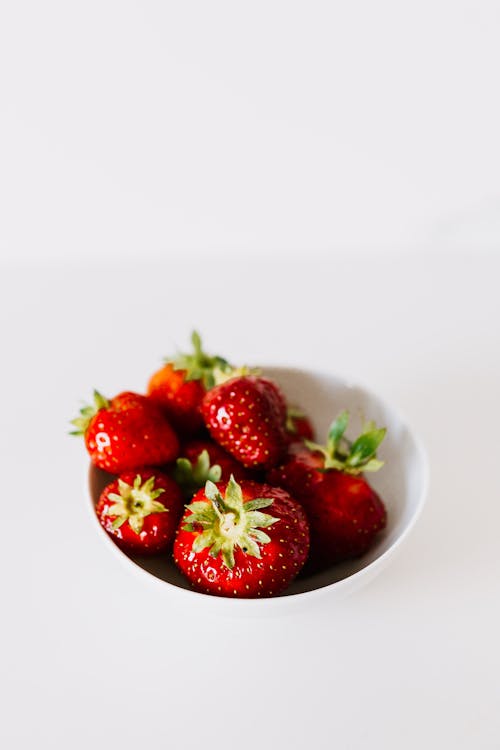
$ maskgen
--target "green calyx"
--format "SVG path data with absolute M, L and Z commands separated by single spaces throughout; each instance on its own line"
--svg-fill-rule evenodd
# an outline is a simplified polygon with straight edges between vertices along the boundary
M 90 422 L 97 412 L 110 406 L 109 401 L 96 390 L 94 390 L 93 399 L 93 404 L 83 406 L 80 410 L 80 415 L 69 423 L 76 427 L 76 430 L 71 431 L 70 434 L 80 436 L 85 434 Z
M 163 488 L 154 489 L 155 476 L 151 477 L 143 483 L 140 475 L 136 475 L 132 486 L 118 479 L 119 493 L 109 493 L 109 498 L 115 502 L 106 511 L 106 515 L 117 517 L 111 522 L 114 529 L 118 528 L 127 521 L 134 532 L 140 535 L 144 522 L 144 518 L 153 513 L 169 512 L 167 508 L 155 499 L 165 491 Z
M 261 545 L 269 543 L 271 539 L 262 529 L 270 526 L 280 519 L 260 511 L 273 503 L 273 498 L 258 498 L 244 503 L 240 486 L 231 475 L 223 498 L 214 482 L 207 481 L 205 488 L 206 501 L 196 501 L 187 506 L 191 513 L 182 529 L 198 533 L 200 525 L 203 529 L 193 541 L 192 550 L 197 553 L 208 547 L 211 557 L 217 558 L 220 554 L 227 568 L 232 569 L 235 563 L 234 554 L 235 547 L 239 547 L 244 553 L 257 558 L 261 558 Z
M 182 457 L 177 459 L 176 466 L 174 473 L 174 479 L 181 487 L 186 497 L 190 497 L 208 481 L 217 482 L 221 479 L 222 471 L 221 466 L 217 464 L 211 466 L 208 452 L 205 448 L 198 456 L 194 464 L 188 458 Z
M 248 366 L 234 367 L 229 366 L 225 371 L 217 368 L 214 371 L 214 375 L 215 385 L 219 385 L 235 377 L 258 376 L 262 373 L 259 368 L 249 368 Z
M 260 374 L 259 370 L 246 367 L 235 367 L 222 357 L 208 355 L 203 349 L 200 335 L 193 330 L 191 338 L 194 353 L 188 354 L 181 353 L 175 358 L 166 360 L 167 363 L 172 364 L 175 370 L 182 370 L 186 372 L 186 381 L 201 380 L 206 390 L 210 389 L 232 378 L 237 377 Z
M 324 470 L 335 469 L 354 475 L 364 472 L 373 472 L 378 470 L 383 466 L 384 462 L 377 459 L 376 454 L 378 448 L 386 434 L 386 428 L 377 428 L 374 422 L 366 422 L 358 438 L 352 442 L 345 437 L 345 433 L 349 420 L 349 411 L 343 411 L 331 425 L 329 431 L 326 446 L 319 445 L 306 439 L 305 443 L 310 450 L 322 453 L 324 457 Z
M 186 373 L 186 381 L 197 380 L 201 380 L 207 390 L 216 385 L 216 373 L 228 373 L 233 369 L 229 363 L 223 358 L 218 356 L 212 356 L 203 351 L 201 339 L 197 332 L 193 331 L 191 337 L 193 352 L 189 354 L 180 353 L 176 358 L 165 360 L 170 364 L 172 364 L 175 370 L 184 370 Z

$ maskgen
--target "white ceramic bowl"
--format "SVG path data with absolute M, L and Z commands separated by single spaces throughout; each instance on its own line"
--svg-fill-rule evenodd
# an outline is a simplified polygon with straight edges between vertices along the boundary
M 425 500 L 428 483 L 428 464 L 425 452 L 419 439 L 392 408 L 367 389 L 329 374 L 282 367 L 264 367 L 265 375 L 275 379 L 282 387 L 290 403 L 301 407 L 312 419 L 319 442 L 324 442 L 329 425 L 342 409 L 349 409 L 352 418 L 346 434 L 356 436 L 363 419 L 374 420 L 378 425 L 387 427 L 387 435 L 377 455 L 387 463 L 379 472 L 369 475 L 369 480 L 386 504 L 388 516 L 387 528 L 379 534 L 371 550 L 362 557 L 333 567 L 326 571 L 296 580 L 281 596 L 268 599 L 230 599 L 203 594 L 193 591 L 168 556 L 146 557 L 127 555 L 114 544 L 99 524 L 94 509 L 102 489 L 110 480 L 110 475 L 92 467 L 90 471 L 90 490 L 93 515 L 103 541 L 129 569 L 142 575 L 144 580 L 159 586 L 165 594 L 180 594 L 214 606 L 235 613 L 254 613 L 266 610 L 274 611 L 278 608 L 319 595 L 338 597 L 356 589 L 367 582 L 385 567 L 413 526 Z

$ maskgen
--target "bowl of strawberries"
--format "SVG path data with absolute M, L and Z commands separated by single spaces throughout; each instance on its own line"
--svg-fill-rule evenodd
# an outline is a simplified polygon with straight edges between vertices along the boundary
M 121 559 L 165 588 L 198 596 L 251 600 L 287 600 L 328 591 L 337 594 L 354 589 L 374 576 L 391 558 L 412 527 L 425 500 L 428 478 L 427 458 L 419 440 L 396 412 L 368 389 L 329 374 L 284 367 L 267 367 L 257 370 L 231 365 L 226 359 L 205 353 L 198 333 L 192 333 L 192 352 L 167 359 L 162 367 L 150 377 L 145 395 L 127 391 L 108 399 L 95 390 L 93 404 L 83 407 L 73 423 L 73 434 L 82 435 L 91 461 L 89 478 L 92 514 L 110 548 L 116 550 Z

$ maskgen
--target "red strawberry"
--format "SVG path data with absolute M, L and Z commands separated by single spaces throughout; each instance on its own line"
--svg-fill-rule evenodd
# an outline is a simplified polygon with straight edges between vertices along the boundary
M 302 410 L 294 406 L 287 407 L 286 430 L 290 437 L 290 442 L 301 439 L 314 440 L 314 429 L 310 420 Z
M 268 472 L 268 481 L 285 488 L 302 503 L 307 513 L 311 528 L 311 562 L 317 566 L 324 566 L 362 555 L 370 548 L 376 535 L 386 524 L 386 512 L 383 502 L 360 472 L 375 471 L 383 465 L 376 458 L 376 451 L 385 435 L 385 429 L 376 429 L 373 423 L 368 424 L 360 437 L 351 444 L 344 436 L 348 421 L 348 413 L 344 411 L 331 427 L 326 448 L 309 442 L 295 442 L 289 448 L 289 456 L 284 464 Z
M 84 435 L 86 446 L 92 461 L 95 465 L 111 473 L 118 473 L 144 466 L 158 465 L 173 461 L 178 456 L 179 448 L 178 439 L 158 406 L 148 398 L 131 392 L 124 392 L 109 401 L 95 390 L 94 395 L 94 405 L 81 408 L 81 416 L 71 422 L 78 428 L 71 434 Z
M 262 386 L 265 386 L 272 399 L 273 397 L 279 415 L 280 421 L 285 424 L 287 419 L 288 407 L 284 394 L 276 382 L 268 378 L 262 376 L 259 371 L 254 371 L 250 372 L 240 372 L 239 375 L 256 375 Z
M 309 546 L 309 531 L 306 516 L 301 506 L 282 489 L 247 481 L 237 484 L 232 476 L 228 483 L 216 485 L 209 481 L 195 496 L 192 503 L 187 508 L 177 532 L 174 544 L 174 561 L 197 590 L 221 596 L 240 597 L 272 596 L 281 593 L 299 572 L 307 557 Z
M 200 410 L 201 403 L 206 390 L 215 385 L 216 374 L 229 372 L 231 368 L 227 361 L 220 357 L 207 355 L 202 349 L 200 335 L 196 332 L 192 333 L 193 354 L 181 354 L 175 359 L 169 359 L 164 366 L 151 377 L 148 386 L 148 393 L 165 411 L 166 415 L 179 432 L 185 435 L 193 435 L 204 426 Z
M 202 413 L 207 427 L 214 439 L 246 467 L 270 468 L 278 462 L 284 453 L 287 441 L 285 429 L 286 409 L 284 398 L 276 384 L 262 377 L 250 375 L 233 378 L 213 388 L 205 395 L 202 405 Z
M 153 554 L 164 550 L 172 544 L 183 507 L 181 491 L 175 482 L 167 476 L 155 470 L 141 469 L 140 474 L 130 472 L 121 474 L 118 479 L 107 486 L 103 491 L 96 507 L 96 513 L 103 527 L 118 546 L 127 552 L 141 554 Z
M 252 478 L 252 472 L 241 465 L 235 459 L 216 443 L 208 440 L 197 440 L 186 443 L 181 449 L 182 457 L 178 458 L 174 476 L 175 480 L 183 489 L 189 498 L 209 480 L 213 482 L 227 481 L 232 474 L 237 481 Z

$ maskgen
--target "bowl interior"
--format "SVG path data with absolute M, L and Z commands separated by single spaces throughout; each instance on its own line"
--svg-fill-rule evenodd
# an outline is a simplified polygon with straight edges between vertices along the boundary
M 279 382 L 290 404 L 300 406 L 312 419 L 319 442 L 324 442 L 329 425 L 338 413 L 347 408 L 352 416 L 347 435 L 356 435 L 364 419 L 374 420 L 378 425 L 387 427 L 387 435 L 377 455 L 387 463 L 379 472 L 369 475 L 368 479 L 387 507 L 388 521 L 386 529 L 380 533 L 370 551 L 364 556 L 310 576 L 299 576 L 281 597 L 309 591 L 336 583 L 364 569 L 391 549 L 408 527 L 418 511 L 425 491 L 426 477 L 425 459 L 414 436 L 393 410 L 376 396 L 360 386 L 350 384 L 333 376 L 289 368 L 265 368 L 265 374 Z M 189 590 L 191 586 L 181 575 L 168 555 L 149 557 L 126 555 L 132 563 L 169 584 Z M 89 479 L 91 499 L 95 507 L 102 489 L 113 479 L 110 475 L 91 466 Z

